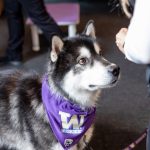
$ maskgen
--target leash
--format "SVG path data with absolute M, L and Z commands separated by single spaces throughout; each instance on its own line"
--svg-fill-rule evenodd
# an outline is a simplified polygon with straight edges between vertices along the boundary
M 125 148 L 122 150 L 132 150 L 133 149 L 146 138 L 148 131 L 147 127 L 145 130 L 138 139 L 137 139 Z M 150 97 L 150 64 L 147 65 L 146 74 L 146 78 L 148 93 L 148 97 Z
M 141 134 L 139 138 L 138 138 L 133 142 L 126 147 L 127 148 L 121 149 L 124 150 L 131 150 L 137 147 L 137 145 L 138 145 L 146 138 L 148 129 L 146 128 L 144 132 Z M 92 150 L 94 149 L 90 146 L 89 145 L 84 139 L 83 141 L 85 145 L 87 150 Z
M 139 138 L 138 138 L 133 142 L 126 147 L 127 148 L 121 149 L 124 150 L 131 150 L 135 148 L 145 139 L 147 135 L 148 129 L 146 128 L 142 134 L 141 134 Z M 83 141 L 85 145 L 87 150 L 94 150 L 84 139 Z
M 137 139 L 128 146 L 122 150 L 132 150 L 133 149 L 146 138 L 146 137 L 150 139 L 150 131 L 149 133 L 150 128 L 150 127 L 146 129 L 145 130 L 138 139 Z M 146 75 L 146 80 L 148 93 L 148 97 L 150 97 L 150 63 L 148 66 L 147 64 Z M 147 146 L 148 150 L 150 150 L 150 146 L 148 143 Z M 149 141 L 146 142 L 149 143 Z
M 140 137 L 133 142 L 125 148 L 121 150 L 131 150 L 135 148 L 135 146 L 136 148 L 138 144 L 139 144 L 146 138 L 148 129 L 146 128 L 144 132 L 140 135 Z

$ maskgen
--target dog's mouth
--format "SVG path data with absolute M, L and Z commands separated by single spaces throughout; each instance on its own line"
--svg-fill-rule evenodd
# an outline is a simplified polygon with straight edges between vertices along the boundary
M 100 89 L 100 86 L 98 85 L 94 85 L 90 84 L 88 87 L 88 88 L 90 91 L 94 91 Z
M 93 89 L 106 88 L 111 87 L 115 85 L 116 85 L 116 84 L 118 80 L 119 79 L 117 79 L 113 80 L 111 83 L 104 85 L 97 85 L 91 84 L 90 83 L 89 88 L 95 90 Z
M 94 88 L 99 86 L 98 85 L 89 85 L 90 88 Z
M 117 81 L 117 79 L 113 80 L 111 83 L 112 85 L 116 83 Z

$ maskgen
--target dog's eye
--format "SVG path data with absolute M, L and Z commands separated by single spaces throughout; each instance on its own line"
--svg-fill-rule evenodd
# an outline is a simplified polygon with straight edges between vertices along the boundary
M 87 64 L 88 60 L 87 58 L 82 58 L 77 62 L 81 65 L 83 65 Z

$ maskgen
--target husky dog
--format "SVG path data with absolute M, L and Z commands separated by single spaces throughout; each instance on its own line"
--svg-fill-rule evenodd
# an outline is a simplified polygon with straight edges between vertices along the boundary
M 62 39 L 56 35 L 52 37 L 52 43 L 46 76 L 46 80 L 53 94 L 57 97 L 63 97 L 67 103 L 67 101 L 73 104 L 80 106 L 83 111 L 90 108 L 95 108 L 98 97 L 100 93 L 101 89 L 110 87 L 116 84 L 119 76 L 119 67 L 116 65 L 111 63 L 102 57 L 100 48 L 96 39 L 93 21 L 89 21 L 83 33 L 70 38 Z M 52 129 L 56 126 L 50 126 L 48 113 L 47 113 L 42 101 L 43 98 L 41 93 L 42 87 L 42 79 L 35 73 L 26 73 L 19 71 L 9 71 L 0 74 L 0 150 L 62 150 L 64 149 L 54 134 Z M 92 137 L 93 125 L 90 124 L 90 126 L 82 136 L 78 142 L 68 149 L 71 150 L 82 150 L 85 146 L 85 142 L 88 143 Z M 63 122 L 63 128 L 68 125 L 63 115 L 68 113 L 66 113 L 59 111 L 59 115 Z M 73 124 L 77 117 L 75 114 L 71 119 L 70 127 L 72 126 L 77 129 L 77 124 Z M 78 130 L 63 130 L 65 133 L 70 132 L 81 132 L 81 128 Z M 83 123 L 85 115 L 80 115 L 80 128 Z M 65 141 L 65 146 L 67 146 L 73 142 L 70 138 Z M 50 107 L 47 108 L 51 110 L 53 106 L 50 103 Z M 56 106 L 53 110 L 54 112 L 57 108 Z

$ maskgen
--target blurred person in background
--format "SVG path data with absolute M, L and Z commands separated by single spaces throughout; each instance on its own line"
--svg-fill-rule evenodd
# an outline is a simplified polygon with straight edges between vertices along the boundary
M 118 33 L 116 36 L 116 43 L 118 47 L 125 55 L 127 59 L 138 64 L 150 64 L 150 1 L 148 0 L 136 0 L 134 13 L 129 26 L 127 30 L 127 28 L 122 28 Z M 133 0 L 128 0 L 131 1 Z
M 52 35 L 57 34 L 55 35 L 63 36 L 63 34 L 53 18 L 48 14 L 45 8 L 43 0 L 4 0 L 5 12 L 7 18 L 8 24 L 9 36 L 8 45 L 5 56 L 1 57 L 0 58 L 0 64 L 5 64 L 20 65 L 23 59 L 22 53 L 24 38 L 24 23 L 22 9 L 23 7 L 25 11 L 26 11 L 28 15 L 32 20 L 43 32 L 48 41 L 50 42 Z
M 2 15 L 3 9 L 3 1 L 1 0 L 0 3 L 0 17 Z
M 124 54 L 127 59 L 135 63 L 140 64 L 144 64 L 149 65 L 150 63 L 150 0 L 128 0 L 121 0 L 123 5 L 123 9 L 125 13 L 128 17 L 131 17 L 131 15 L 129 11 L 127 6 L 131 5 L 135 8 L 134 9 L 133 15 L 130 22 L 128 29 L 126 28 L 122 28 L 116 35 L 116 44 L 121 52 Z M 147 133 L 147 139 L 146 150 L 150 150 L 150 126 Z M 135 3 L 135 7 L 134 7 L 134 3 Z M 150 67 L 149 70 L 150 72 Z

